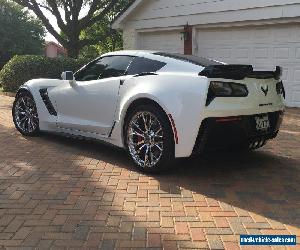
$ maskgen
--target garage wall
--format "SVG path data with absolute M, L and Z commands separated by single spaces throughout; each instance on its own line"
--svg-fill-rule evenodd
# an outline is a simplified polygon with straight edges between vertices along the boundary
M 181 35 L 180 30 L 173 30 L 171 31 L 166 31 L 146 32 L 142 32 L 138 34 L 138 49 L 153 50 L 158 50 L 168 52 L 172 52 L 183 53 L 184 51 L 184 42 Z
M 136 49 L 137 47 L 137 33 L 135 28 L 128 28 L 127 27 L 123 29 L 123 48 L 126 49 Z
M 300 5 L 299 0 L 253 0 L 249 1 L 231 0 L 147 0 L 143 0 L 139 6 L 123 19 L 119 22 L 115 22 L 113 26 L 115 28 L 134 27 L 137 29 L 141 29 L 169 27 L 173 27 L 185 25 L 188 22 L 192 25 L 230 22 L 239 21 L 250 21 L 283 18 L 299 17 L 300 15 L 299 11 Z
M 133 20 L 147 20 L 155 18 L 170 17 L 187 15 L 187 16 L 196 14 L 221 12 L 226 11 L 233 11 L 250 9 L 257 8 L 275 7 L 280 6 L 285 6 L 293 4 L 299 4 L 299 0 L 253 0 L 249 1 L 231 0 L 169 0 L 148 0 L 144 1 L 143 5 L 140 10 L 136 12 L 132 19 Z
M 287 94 L 287 101 L 289 106 L 300 106 L 300 25 L 266 25 L 268 26 L 251 27 L 212 29 L 198 29 L 196 35 L 197 44 L 194 53 L 200 56 L 207 57 L 230 63 L 251 64 L 258 70 L 274 70 L 277 65 L 282 66 L 284 70 L 283 75 L 283 79 Z

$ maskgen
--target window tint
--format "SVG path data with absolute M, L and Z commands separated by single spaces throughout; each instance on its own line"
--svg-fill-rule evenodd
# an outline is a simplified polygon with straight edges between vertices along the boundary
M 133 59 L 133 57 L 125 56 L 111 56 L 109 57 L 104 57 L 89 64 L 87 66 L 76 73 L 75 77 L 77 81 L 88 81 L 100 79 L 103 79 L 111 77 L 117 77 L 125 74 L 126 70 L 127 70 L 128 66 Z
M 129 75 L 134 75 L 147 72 L 155 72 L 159 70 L 165 66 L 167 64 L 162 62 L 141 57 L 136 57 L 132 62 L 129 67 L 127 73 Z
M 127 56 L 113 56 L 109 57 L 104 57 L 101 61 L 104 66 L 105 64 L 105 68 L 103 72 L 101 73 L 100 78 L 102 79 L 112 77 L 118 77 L 125 74 L 127 69 L 129 65 L 133 59 L 133 57 Z
M 100 59 L 89 64 L 80 70 L 75 74 L 75 79 L 78 81 L 87 81 L 96 80 L 100 77 L 98 76 L 103 72 L 104 68 L 103 64 L 102 66 Z
M 153 54 L 157 55 L 172 58 L 172 59 L 176 59 L 182 61 L 187 62 L 200 66 L 205 67 L 213 65 L 223 65 L 222 63 L 209 59 L 195 56 L 191 55 L 186 55 L 174 53 L 168 53 L 159 52 Z

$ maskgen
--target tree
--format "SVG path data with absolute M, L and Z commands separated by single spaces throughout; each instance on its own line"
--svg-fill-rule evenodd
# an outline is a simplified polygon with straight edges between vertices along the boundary
M 123 44 L 122 35 L 119 31 L 111 30 L 110 25 L 112 21 L 111 17 L 106 16 L 102 21 L 96 23 L 90 27 L 83 31 L 81 33 L 80 37 L 83 39 L 92 39 L 96 40 L 97 37 L 103 37 L 102 41 L 95 44 L 85 46 L 81 49 L 79 57 L 88 58 L 94 58 L 104 53 L 108 52 L 122 49 Z M 108 37 L 107 34 L 111 34 Z
M 32 55 L 37 54 L 41 54 L 43 50 L 44 40 L 45 31 L 40 21 L 29 14 L 29 12 L 25 10 L 17 4 L 10 2 L 6 0 L 0 0 L 0 64 L 0 68 L 14 55 L 30 54 Z
M 106 30 L 108 33 L 102 36 L 92 37 L 87 37 L 81 36 L 82 31 L 93 26 L 94 24 L 102 21 L 110 15 L 115 15 L 123 9 L 125 4 L 129 4 L 132 0 L 12 0 L 17 3 L 33 11 L 36 15 L 43 23 L 46 28 L 57 40 L 61 44 L 66 48 L 70 57 L 77 58 L 80 50 L 87 45 L 95 44 L 101 41 L 104 41 L 106 37 L 110 35 L 111 29 Z M 46 11 L 50 12 L 56 19 L 60 32 L 56 30 L 46 17 L 44 13 Z M 83 8 L 88 9 L 87 13 L 83 17 L 79 17 Z

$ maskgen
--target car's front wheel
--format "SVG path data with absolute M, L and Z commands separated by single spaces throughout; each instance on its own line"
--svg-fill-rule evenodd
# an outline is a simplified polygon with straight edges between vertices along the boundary
M 166 115 L 157 107 L 153 105 L 141 105 L 130 112 L 127 117 L 124 130 L 126 146 L 130 156 L 138 168 L 139 169 L 146 172 L 158 173 L 170 166 L 174 159 L 174 142 L 172 129 Z
M 36 135 L 39 131 L 39 120 L 36 105 L 34 100 L 31 94 L 27 92 L 24 91 L 17 95 L 17 96 L 14 102 L 12 111 L 13 119 L 15 126 L 20 133 L 26 136 L 32 136 Z

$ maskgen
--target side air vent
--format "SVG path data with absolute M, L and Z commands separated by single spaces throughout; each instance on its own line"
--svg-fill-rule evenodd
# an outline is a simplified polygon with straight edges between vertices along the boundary
M 57 113 L 54 107 L 49 98 L 48 94 L 47 89 L 40 89 L 39 91 L 43 101 L 49 113 L 54 116 L 57 116 Z

